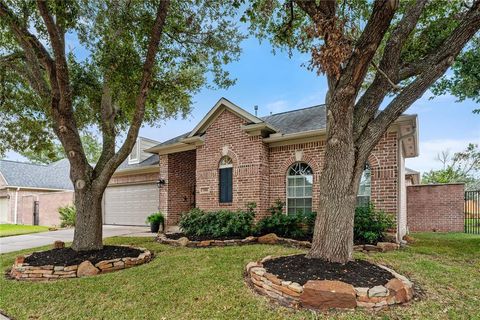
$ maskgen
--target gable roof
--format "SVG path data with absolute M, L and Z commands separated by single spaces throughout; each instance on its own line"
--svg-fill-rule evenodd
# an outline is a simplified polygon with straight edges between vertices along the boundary
M 236 105 L 230 101 L 223 97 L 214 105 L 214 106 L 197 125 L 190 133 L 188 133 L 187 137 L 192 137 L 196 135 L 205 131 L 220 113 L 226 109 L 243 118 L 254 124 L 262 123 L 264 121 L 259 118 L 253 115 Z
M 73 185 L 70 179 L 69 174 L 70 165 L 67 159 L 63 159 L 48 165 L 43 165 L 4 160 L 0 160 L 0 172 L 6 181 L 6 186 L 11 186 L 29 188 L 58 189 L 61 190 L 73 190 Z

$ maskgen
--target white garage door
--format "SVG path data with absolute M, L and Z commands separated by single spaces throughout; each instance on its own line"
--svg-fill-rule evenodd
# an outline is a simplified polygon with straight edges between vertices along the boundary
M 8 199 L 6 198 L 0 198 L 0 223 L 7 223 L 8 221 Z
M 104 224 L 130 225 L 146 225 L 146 217 L 151 214 L 158 211 L 159 199 L 159 191 L 156 184 L 144 184 L 140 185 L 116 186 L 106 187 L 104 198 Z

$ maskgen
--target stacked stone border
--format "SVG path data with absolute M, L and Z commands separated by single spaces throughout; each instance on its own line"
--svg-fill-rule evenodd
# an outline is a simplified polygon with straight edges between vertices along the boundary
M 186 236 L 178 239 L 170 239 L 164 234 L 159 234 L 156 240 L 160 243 L 174 246 L 196 248 L 218 247 L 229 246 L 236 246 L 254 244 L 258 243 L 261 244 L 276 244 L 301 248 L 311 248 L 311 242 L 279 237 L 272 233 L 259 237 L 250 236 L 243 239 L 217 240 L 191 241 Z M 382 252 L 391 251 L 399 249 L 399 244 L 390 242 L 380 242 L 375 245 L 358 245 L 354 246 L 354 250 L 356 251 L 371 252 L 369 251 L 378 252 Z
M 251 262 L 246 265 L 245 274 L 245 279 L 248 285 L 252 288 L 254 292 L 267 297 L 275 303 L 288 307 L 296 309 L 303 308 L 319 310 L 327 310 L 332 308 L 341 309 L 353 309 L 357 307 L 372 309 L 379 309 L 387 306 L 406 303 L 412 299 L 414 294 L 413 289 L 413 283 L 405 277 L 399 274 L 387 267 L 381 265 L 377 265 L 393 274 L 391 279 L 385 285 L 370 287 L 355 287 L 350 284 L 341 281 L 319 280 L 310 280 L 302 286 L 298 283 L 289 281 L 285 281 L 279 278 L 275 275 L 267 272 L 262 263 L 275 258 L 269 256 L 258 262 Z
M 127 257 L 100 261 L 94 265 L 88 260 L 84 261 L 78 265 L 64 266 L 47 265 L 43 266 L 32 266 L 24 262 L 29 255 L 22 256 L 18 256 L 15 260 L 14 264 L 9 273 L 10 278 L 12 279 L 24 281 L 45 281 L 88 276 L 106 273 L 124 269 L 143 264 L 152 260 L 154 255 L 152 252 L 145 248 L 130 247 L 143 251 L 136 257 Z

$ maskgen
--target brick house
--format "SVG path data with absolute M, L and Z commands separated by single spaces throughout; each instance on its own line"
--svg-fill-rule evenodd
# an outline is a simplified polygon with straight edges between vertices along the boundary
M 58 209 L 59 207 L 72 204 L 74 196 L 73 186 L 69 177 L 69 163 L 67 159 L 63 159 L 47 165 L 20 162 L 4 160 L 0 160 L 0 223 L 24 224 L 31 225 L 35 224 L 51 226 L 60 224 Z
M 160 175 L 160 188 L 159 209 L 166 214 L 168 227 L 177 226 L 182 213 L 194 207 L 209 210 L 227 209 L 232 210 L 243 209 L 249 201 L 257 204 L 257 219 L 268 214 L 267 209 L 278 199 L 286 203 L 285 213 L 316 211 L 319 206 L 318 183 L 324 160 L 326 125 L 326 110 L 324 105 L 275 114 L 259 118 L 222 97 L 193 130 L 146 150 L 159 155 Z M 359 201 L 372 201 L 377 207 L 395 216 L 397 223 L 397 237 L 401 238 L 406 232 L 406 209 L 405 158 L 418 156 L 417 115 L 402 115 L 390 128 L 370 155 L 359 190 Z

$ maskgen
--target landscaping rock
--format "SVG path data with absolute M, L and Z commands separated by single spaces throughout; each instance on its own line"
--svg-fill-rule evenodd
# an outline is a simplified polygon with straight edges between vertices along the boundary
M 352 309 L 357 306 L 356 295 L 354 288 L 352 285 L 340 281 L 320 280 L 309 280 L 304 286 L 304 290 L 300 298 L 301 304 L 306 307 L 322 309 L 337 308 L 348 309 Z
M 374 245 L 370 245 L 366 244 L 366 246 L 365 244 L 363 250 L 368 251 L 378 252 L 382 250 L 378 247 Z
M 356 287 L 355 290 L 357 296 L 362 297 L 366 297 L 368 296 L 368 292 L 369 288 L 367 287 Z
M 386 284 L 386 288 L 389 290 L 391 295 L 395 297 L 395 301 L 399 303 L 403 303 L 407 301 L 408 301 L 409 295 L 408 289 L 409 290 L 402 281 L 396 278 L 391 280 Z
M 181 238 L 177 240 L 177 242 L 180 246 L 185 247 L 188 245 L 189 241 L 190 240 L 186 237 L 181 237 Z
M 397 250 L 399 249 L 399 244 L 390 242 L 378 242 L 377 245 L 377 247 L 381 249 L 382 252 L 385 252 Z
M 293 282 L 288 285 L 288 288 L 296 292 L 301 293 L 304 291 L 304 288 L 299 284 L 295 282 Z
M 353 248 L 354 251 L 363 251 L 364 247 L 364 245 L 354 245 Z
M 89 261 L 87 260 L 83 262 L 78 266 L 77 275 L 78 277 L 89 276 L 98 274 L 100 271 Z
M 61 249 L 65 247 L 65 243 L 62 241 L 58 240 L 54 242 L 53 245 L 53 249 Z
M 25 259 L 25 256 L 21 255 L 19 257 L 18 255 L 15 259 L 15 265 L 23 264 Z
M 371 297 L 386 297 L 388 294 L 388 290 L 386 287 L 382 286 L 374 286 L 368 290 L 368 296 Z
M 258 238 L 258 242 L 262 244 L 275 244 L 279 241 L 279 237 L 274 233 L 270 233 L 270 234 L 265 235 Z
M 249 272 L 251 268 L 255 267 L 259 267 L 260 265 L 256 262 L 249 262 L 246 267 L 246 271 Z

